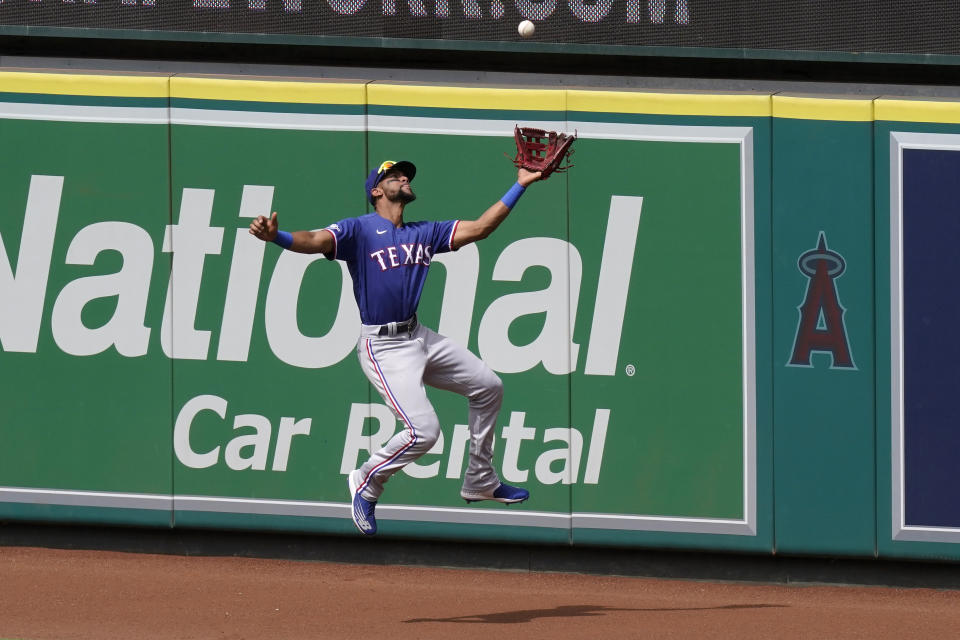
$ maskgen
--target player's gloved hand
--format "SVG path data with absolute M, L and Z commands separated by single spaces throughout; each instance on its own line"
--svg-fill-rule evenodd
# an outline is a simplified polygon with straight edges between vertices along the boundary
M 515 140 L 517 152 L 513 160 L 514 165 L 532 172 L 540 172 L 539 179 L 546 179 L 555 172 L 563 173 L 573 166 L 570 162 L 570 157 L 573 152 L 573 144 L 577 137 L 576 132 L 572 135 L 517 125 L 515 129 Z
M 277 236 L 278 228 L 277 213 L 274 211 L 269 219 L 262 215 L 254 219 L 250 224 L 249 232 L 256 237 L 261 240 L 268 242 L 274 241 Z

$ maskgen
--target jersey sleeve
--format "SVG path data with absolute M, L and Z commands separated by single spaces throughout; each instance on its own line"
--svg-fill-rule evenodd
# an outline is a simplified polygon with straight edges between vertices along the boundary
M 434 253 L 445 253 L 453 250 L 452 245 L 453 237 L 460 222 L 459 220 L 449 220 L 434 223 L 433 236 L 432 241 L 434 248 Z
M 357 240 L 359 224 L 356 218 L 348 218 L 329 225 L 325 229 L 333 234 L 334 242 L 334 248 L 333 252 L 324 255 L 330 260 L 345 260 L 354 253 Z

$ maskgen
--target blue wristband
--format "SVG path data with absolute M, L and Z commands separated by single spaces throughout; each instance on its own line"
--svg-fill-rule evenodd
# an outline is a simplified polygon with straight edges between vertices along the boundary
M 293 239 L 292 233 L 284 231 L 278 231 L 276 236 L 273 242 L 277 244 L 285 249 L 289 249 L 292 245 Z
M 525 191 L 525 187 L 518 182 L 511 187 L 501 199 L 501 202 L 511 209 L 515 206 L 518 201 Z

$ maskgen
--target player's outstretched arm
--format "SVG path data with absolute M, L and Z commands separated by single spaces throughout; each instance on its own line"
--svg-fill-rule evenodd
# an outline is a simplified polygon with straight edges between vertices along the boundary
M 311 254 L 316 253 L 329 253 L 334 250 L 334 240 L 332 235 L 328 230 L 286 232 L 280 231 L 277 219 L 277 213 L 273 212 L 270 218 L 261 215 L 251 221 L 249 232 L 259 239 L 268 242 L 274 242 L 295 252 Z
M 492 205 L 476 220 L 461 220 L 456 230 L 452 243 L 452 248 L 456 249 L 468 244 L 488 237 L 506 218 L 526 188 L 541 178 L 541 172 L 533 172 L 520 168 L 518 172 L 517 183 L 499 200 Z

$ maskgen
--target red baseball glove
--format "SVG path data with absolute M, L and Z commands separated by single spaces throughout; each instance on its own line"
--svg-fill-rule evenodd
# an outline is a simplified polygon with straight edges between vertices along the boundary
M 514 165 L 535 172 L 542 171 L 542 179 L 546 179 L 554 172 L 563 172 L 573 166 L 569 161 L 569 157 L 573 152 L 572 145 L 576 138 L 576 134 L 572 135 L 528 127 L 515 126 L 515 136 L 517 153 L 513 161 Z

